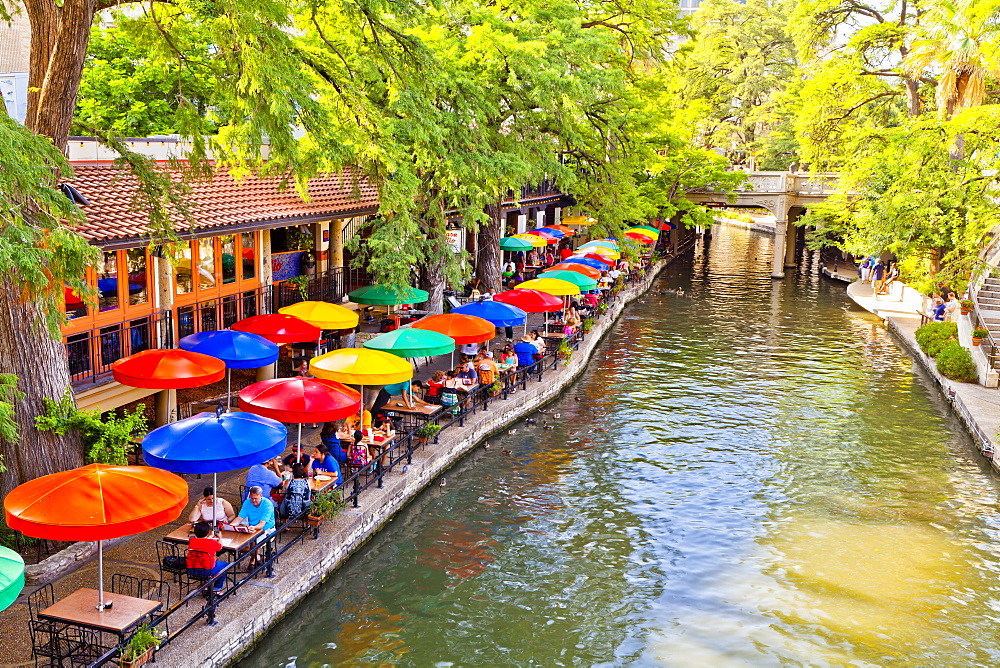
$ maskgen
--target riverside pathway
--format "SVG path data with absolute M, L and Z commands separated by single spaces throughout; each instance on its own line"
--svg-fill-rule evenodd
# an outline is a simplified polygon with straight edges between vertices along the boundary
M 567 365 L 560 362 L 557 369 L 544 371 L 544 381 L 528 380 L 528 390 L 489 403 L 489 409 L 468 415 L 463 426 L 455 424 L 442 434 L 439 444 L 430 444 L 415 452 L 412 465 L 398 466 L 386 474 L 383 488 L 371 487 L 360 498 L 360 508 L 347 508 L 321 528 L 318 541 L 308 537 L 281 556 L 273 578 L 258 577 L 218 606 L 216 626 L 209 626 L 201 619 L 157 653 L 157 662 L 169 667 L 226 665 L 251 647 L 254 639 L 289 610 L 397 513 L 416 493 L 433 482 L 456 461 L 476 447 L 484 438 L 556 397 L 585 367 L 597 342 L 612 327 L 627 303 L 642 295 L 668 261 L 660 261 L 645 276 L 622 291 L 605 316 L 600 318 Z M 110 587 L 112 572 L 141 578 L 160 578 L 155 542 L 185 521 L 191 504 L 177 522 L 134 537 L 105 551 L 105 586 Z M 28 629 L 28 612 L 24 597 L 38 587 L 28 587 L 19 602 L 0 613 L 0 668 L 34 666 Z M 97 580 L 97 564 L 92 558 L 85 564 L 52 582 L 57 601 L 81 587 L 94 587 Z M 219 491 L 228 499 L 238 498 L 238 490 L 245 478 L 245 470 L 219 477 Z M 200 496 L 201 490 L 211 479 L 188 476 L 192 501 Z M 319 428 L 303 429 L 303 446 L 319 445 Z M 197 613 L 198 604 L 190 603 L 191 614 Z M 178 599 L 176 591 L 171 593 L 171 604 Z

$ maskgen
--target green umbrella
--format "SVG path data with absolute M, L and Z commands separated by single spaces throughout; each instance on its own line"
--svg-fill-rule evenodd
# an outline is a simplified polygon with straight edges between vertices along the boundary
M 453 352 L 455 348 L 455 342 L 453 338 L 437 332 L 428 330 L 408 328 L 402 328 L 375 337 L 363 343 L 363 347 L 389 353 L 404 358 L 429 357 Z
M 534 246 L 525 240 L 512 237 L 505 237 L 500 240 L 500 249 L 507 251 L 530 251 Z
M 595 290 L 597 287 L 597 281 L 581 273 L 567 270 L 552 270 L 541 273 L 538 278 L 550 278 L 563 280 L 571 283 L 575 285 L 582 291 Z
M 628 229 L 642 229 L 650 231 L 659 234 L 660 230 L 655 227 L 648 225 L 637 225 L 632 227 Z
M 369 305 L 395 305 L 425 303 L 430 295 L 425 291 L 406 286 L 371 285 L 350 292 L 348 296 L 354 303 Z
M 0 546 L 0 610 L 4 610 L 14 602 L 21 592 L 24 586 L 24 575 L 25 565 L 23 560 L 19 554 L 5 547 Z

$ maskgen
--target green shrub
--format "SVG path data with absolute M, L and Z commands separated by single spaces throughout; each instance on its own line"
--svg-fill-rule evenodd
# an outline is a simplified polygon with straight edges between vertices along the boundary
M 46 413 L 35 418 L 36 427 L 43 431 L 53 431 L 61 436 L 72 430 L 79 432 L 86 450 L 85 459 L 87 463 L 102 463 L 112 465 L 127 465 L 129 455 L 136 446 L 133 439 L 146 433 L 148 427 L 144 414 L 145 405 L 139 404 L 131 413 L 123 410 L 121 414 L 113 410 L 105 416 L 98 410 L 78 410 L 71 392 L 68 390 L 59 402 L 43 397 Z
M 936 366 L 939 373 L 951 379 L 963 382 L 978 382 L 978 375 L 976 366 L 968 350 L 956 342 L 952 342 L 943 347 L 937 356 Z
M 915 337 L 922 350 L 931 357 L 936 357 L 940 352 L 943 347 L 953 342 L 957 342 L 958 330 L 957 323 L 951 322 L 932 322 L 917 329 L 915 333 Z

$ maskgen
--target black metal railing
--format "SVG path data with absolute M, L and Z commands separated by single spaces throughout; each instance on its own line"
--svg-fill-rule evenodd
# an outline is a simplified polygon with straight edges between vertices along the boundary
M 119 359 L 148 349 L 173 347 L 173 327 L 171 311 L 160 311 L 146 316 L 108 325 L 79 333 L 66 335 L 64 340 L 72 384 L 78 386 L 96 382 L 110 376 L 111 365 Z
M 186 595 L 178 595 L 177 600 L 164 611 L 152 614 L 148 621 L 149 627 L 158 630 L 162 638 L 160 649 L 169 645 L 199 622 L 214 625 L 221 606 L 237 595 L 240 589 L 258 577 L 273 577 L 276 564 L 283 555 L 310 535 L 319 539 L 320 528 L 307 526 L 307 508 L 302 514 L 286 521 L 271 534 L 261 539 L 253 551 L 240 555 L 222 571 L 208 580 L 191 587 Z M 554 370 L 569 350 L 576 351 L 589 334 L 578 331 L 563 339 L 564 345 L 550 345 L 542 356 L 529 365 L 513 368 L 498 375 L 499 391 L 494 384 L 474 386 L 457 405 L 443 408 L 426 419 L 442 427 L 432 439 L 435 444 L 439 442 L 440 435 L 456 424 L 463 428 L 468 417 L 480 411 L 488 411 L 499 402 L 506 401 L 511 395 L 542 384 L 546 372 Z M 365 491 L 373 487 L 382 488 L 387 474 L 412 463 L 415 451 L 428 446 L 429 438 L 420 438 L 418 434 L 422 425 L 416 425 L 397 435 L 376 455 L 374 460 L 360 467 L 344 467 L 340 489 L 342 503 L 359 507 Z M 102 648 L 103 652 L 96 660 L 80 664 L 95 667 L 119 662 L 122 646 Z M 624 286 L 640 282 L 646 275 L 646 268 L 635 268 L 621 282 Z M 599 308 L 590 315 L 595 323 L 604 316 Z M 621 297 L 615 292 L 605 296 L 611 304 Z M 189 607 L 203 600 L 199 609 Z M 161 579 L 166 580 L 161 568 Z M 217 592 L 217 583 L 223 583 Z M 176 577 L 188 577 L 182 573 Z
M 224 329 L 244 318 L 274 312 L 272 286 L 262 286 L 257 288 L 193 303 L 188 305 L 176 307 L 177 316 L 177 338 L 179 339 L 194 333 Z
M 339 303 L 349 290 L 346 289 L 347 283 L 346 278 L 350 278 L 350 270 L 344 267 L 333 267 L 311 277 L 306 287 L 306 295 L 304 296 L 297 286 L 285 282 L 275 285 L 275 308 L 279 309 L 305 300 Z

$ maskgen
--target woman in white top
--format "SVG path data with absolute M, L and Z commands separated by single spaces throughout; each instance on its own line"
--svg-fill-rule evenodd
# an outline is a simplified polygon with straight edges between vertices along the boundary
M 189 516 L 189 521 L 195 523 L 202 521 L 211 523 L 215 521 L 222 521 L 231 522 L 235 519 L 236 514 L 230 502 L 214 495 L 214 491 L 212 487 L 206 487 L 203 491 L 203 499 L 196 504 Z

